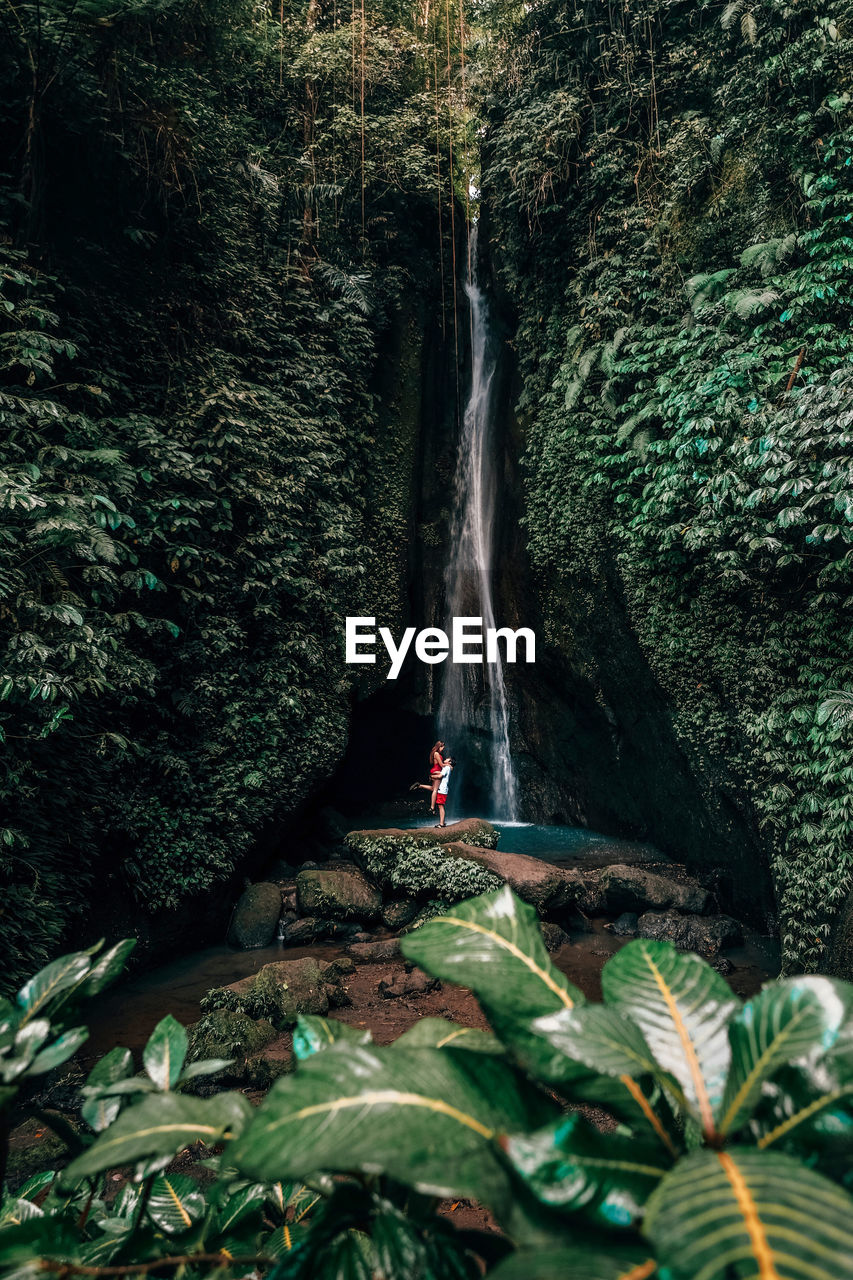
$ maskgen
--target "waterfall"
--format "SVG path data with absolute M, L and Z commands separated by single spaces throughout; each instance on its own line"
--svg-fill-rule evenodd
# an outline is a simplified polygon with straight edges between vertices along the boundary
M 484 630 L 495 625 L 493 595 L 495 516 L 499 490 L 493 392 L 497 353 L 490 325 L 488 301 L 475 276 L 464 287 L 469 300 L 471 320 L 471 384 L 459 442 L 451 538 L 445 574 L 445 595 L 448 618 L 467 616 L 481 617 Z M 492 817 L 513 821 L 517 815 L 517 786 L 510 749 L 509 720 L 503 664 L 500 653 L 496 664 L 445 664 L 438 713 L 439 733 L 452 752 L 477 751 L 490 776 Z M 476 240 L 472 241 L 471 258 L 476 265 Z

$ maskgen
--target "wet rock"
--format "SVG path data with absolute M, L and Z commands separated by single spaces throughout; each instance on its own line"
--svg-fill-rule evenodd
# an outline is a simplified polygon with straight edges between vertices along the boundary
M 385 962 L 395 959 L 399 954 L 399 940 L 395 938 L 376 941 L 353 943 L 347 947 L 347 955 L 357 963 L 378 963 Z
M 638 927 L 638 914 L 631 912 L 625 912 L 620 915 L 610 927 L 611 931 L 618 936 L 628 936 L 632 937 L 637 935 Z
M 444 854 L 476 863 L 508 884 L 519 897 L 532 905 L 541 913 L 554 911 L 573 903 L 581 886 L 580 874 L 569 869 L 553 865 L 536 858 L 484 848 L 476 848 L 464 843 L 454 842 L 444 848 Z
M 458 841 L 483 848 L 496 848 L 500 834 L 491 823 L 479 818 L 469 818 L 449 825 L 442 829 L 437 827 L 405 829 L 390 828 L 353 831 L 347 837 L 347 844 L 357 854 L 360 845 L 366 841 L 389 841 L 400 840 L 408 844 L 445 845 Z
M 357 944 L 365 944 L 373 942 L 373 935 L 366 931 L 360 930 L 351 936 L 350 942 Z
M 324 981 L 332 981 L 339 978 L 351 975 L 355 972 L 356 967 L 354 962 L 350 956 L 339 956 L 330 962 L 321 969 L 321 975 Z
M 389 928 L 396 931 L 403 928 L 412 922 L 418 914 L 420 908 L 418 903 L 410 898 L 389 903 L 383 908 L 382 916 L 383 923 Z
M 294 915 L 288 914 L 283 920 L 279 935 L 282 942 L 285 946 L 308 945 L 326 935 L 327 922 L 311 917 L 298 918 Z
M 618 912 L 642 911 L 649 908 L 660 910 L 671 908 L 685 912 L 700 914 L 707 910 L 710 899 L 709 893 L 690 877 L 677 878 L 649 870 L 641 866 L 616 865 L 605 868 L 600 874 L 600 885 L 608 910 Z
M 707 917 L 692 915 L 682 915 L 672 912 L 661 913 L 649 912 L 639 917 L 637 932 L 639 937 L 670 941 L 680 949 L 696 952 L 706 958 L 715 958 L 723 947 L 740 943 L 743 939 L 742 927 L 738 922 L 725 915 Z
M 438 979 L 431 977 L 419 969 L 415 969 L 411 972 L 398 975 L 392 980 L 381 980 L 378 987 L 380 997 L 390 999 L 424 995 L 431 991 L 440 989 L 441 985 Z
M 570 943 L 570 937 L 558 924 L 551 922 L 544 922 L 541 926 L 541 930 L 546 949 L 550 952 L 556 952 L 561 947 Z
M 254 949 L 268 946 L 275 937 L 282 906 L 281 892 L 278 885 L 268 882 L 261 882 L 248 887 L 240 898 L 233 912 L 227 938 L 230 945 L 242 949 Z
M 297 877 L 297 893 L 301 910 L 308 916 L 319 916 L 333 919 L 371 921 L 379 916 L 381 908 L 381 895 L 378 889 L 367 881 L 360 871 L 353 867 L 338 866 L 333 869 L 303 869 Z

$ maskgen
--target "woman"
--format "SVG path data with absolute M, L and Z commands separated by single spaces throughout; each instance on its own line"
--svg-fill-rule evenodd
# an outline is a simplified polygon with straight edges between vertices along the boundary
M 444 766 L 443 752 L 445 748 L 445 743 L 439 739 L 431 749 L 429 754 L 430 784 L 413 783 L 410 790 L 423 789 L 431 792 L 431 799 L 430 810 L 434 814 L 436 805 L 436 795 Z

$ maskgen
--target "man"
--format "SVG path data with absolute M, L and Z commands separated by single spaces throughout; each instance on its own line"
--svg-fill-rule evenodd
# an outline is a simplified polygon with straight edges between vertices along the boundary
M 441 828 L 446 827 L 445 812 L 445 808 L 450 779 L 453 767 L 453 762 L 450 757 L 446 757 L 441 773 L 435 799 L 439 812 L 440 822 L 436 825 Z

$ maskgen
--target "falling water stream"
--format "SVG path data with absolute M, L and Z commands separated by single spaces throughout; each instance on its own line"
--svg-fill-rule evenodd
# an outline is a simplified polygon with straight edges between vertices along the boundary
M 450 548 L 445 575 L 445 593 L 448 618 L 480 617 L 484 632 L 495 624 L 493 591 L 495 543 L 495 519 L 499 490 L 493 397 L 497 351 L 490 325 L 488 299 L 477 283 L 476 274 L 465 286 L 471 313 L 471 383 L 459 444 Z M 517 784 L 510 751 L 509 716 L 500 644 L 496 664 L 445 663 L 438 712 L 439 735 L 457 752 L 462 738 L 470 741 L 472 726 L 486 749 L 491 786 L 492 816 L 507 821 L 517 818 Z M 471 260 L 477 264 L 476 238 L 471 245 Z

